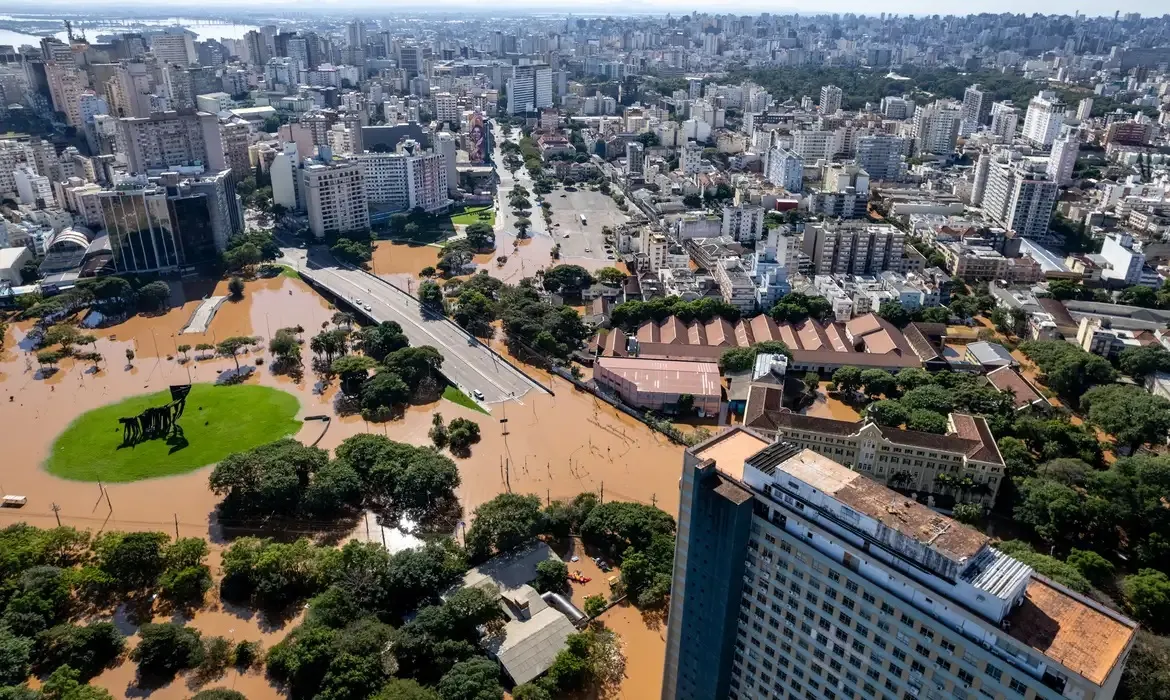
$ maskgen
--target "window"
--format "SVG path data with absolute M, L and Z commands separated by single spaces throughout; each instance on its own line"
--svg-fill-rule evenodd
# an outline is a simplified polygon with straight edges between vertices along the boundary
M 960 669 L 957 674 L 960 681 L 966 685 L 970 685 L 974 680 L 974 675 L 964 669 Z
M 944 639 L 940 641 L 940 646 L 948 653 L 952 654 L 956 651 L 956 646 L 948 640 Z
M 905 613 L 902 613 L 900 620 L 903 624 L 913 628 L 915 623 L 914 619 Z
M 1017 693 L 1021 695 L 1025 695 L 1027 691 L 1027 686 L 1016 679 L 1012 678 L 1009 684 L 1009 688 Z
M 1002 670 L 992 664 L 988 663 L 985 668 L 984 673 L 998 682 L 1000 682 L 1002 677 Z
M 883 602 L 881 605 L 881 613 L 892 615 L 894 612 L 894 608 L 887 603 Z

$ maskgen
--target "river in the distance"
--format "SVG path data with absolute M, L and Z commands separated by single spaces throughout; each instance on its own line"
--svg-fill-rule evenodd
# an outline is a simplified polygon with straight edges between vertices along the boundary
M 98 35 L 134 31 L 142 29 L 180 25 L 189 29 L 197 34 L 197 40 L 212 39 L 242 39 L 247 32 L 258 28 L 254 25 L 176 17 L 163 19 L 104 21 L 95 26 L 89 25 L 82 27 L 75 26 L 75 34 L 83 28 L 89 41 L 96 43 Z M 17 47 L 26 44 L 38 46 L 42 36 L 20 32 L 8 29 L 0 29 L 0 45 L 10 45 Z M 40 18 L 16 17 L 0 15 L 0 22 L 49 21 L 48 17 Z M 67 33 L 63 30 L 53 33 L 58 39 L 67 40 Z

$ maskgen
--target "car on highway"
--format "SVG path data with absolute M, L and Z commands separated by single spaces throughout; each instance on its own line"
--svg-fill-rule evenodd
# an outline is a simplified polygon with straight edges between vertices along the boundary
M 475 389 L 477 390 L 473 390 L 472 394 L 474 398 L 480 401 L 484 401 L 485 397 L 481 390 Z
M 369 303 L 365 303 L 361 306 L 368 312 L 372 312 L 372 307 Z
M 569 234 L 568 233 L 564 233 L 562 237 L 566 239 L 569 238 Z

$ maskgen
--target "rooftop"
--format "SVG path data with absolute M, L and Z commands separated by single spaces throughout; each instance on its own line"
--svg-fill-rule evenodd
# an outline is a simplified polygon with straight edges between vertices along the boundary
M 1010 635 L 1098 685 L 1102 685 L 1121 658 L 1136 630 L 1136 623 L 1045 579 L 1034 576 L 1026 588 L 1024 601 L 1008 618 Z
M 602 357 L 597 360 L 597 366 L 617 375 L 634 384 L 639 392 L 691 394 L 697 396 L 719 396 L 721 392 L 718 365 L 714 363 L 654 360 L 626 357 Z
M 1045 399 L 1020 375 L 1011 367 L 1005 366 L 996 369 L 986 375 L 989 382 L 992 386 L 1001 392 L 1011 390 L 1014 396 L 1014 406 L 1018 410 L 1030 405 L 1041 403 L 1047 403 Z
M 961 562 L 974 556 L 988 543 L 989 538 L 980 532 L 940 514 L 917 502 L 871 480 L 828 458 L 809 449 L 798 449 L 781 441 L 767 448 L 748 460 L 754 467 L 762 457 L 767 462 L 779 460 L 773 468 L 794 477 L 881 524 L 957 562 Z
M 742 468 L 745 461 L 768 446 L 768 441 L 745 429 L 737 428 L 722 433 L 695 447 L 693 454 L 700 460 L 714 460 L 719 470 L 737 479 L 742 478 Z

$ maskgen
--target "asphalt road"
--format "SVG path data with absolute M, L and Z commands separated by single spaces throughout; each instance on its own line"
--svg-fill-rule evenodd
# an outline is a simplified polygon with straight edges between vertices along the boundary
M 519 397 L 538 386 L 508 362 L 498 357 L 448 319 L 431 312 L 424 312 L 414 298 L 390 284 L 362 271 L 341 266 L 326 252 L 293 248 L 284 248 L 285 260 L 294 264 L 300 272 L 328 289 L 338 297 L 362 306 L 362 312 L 378 322 L 393 321 L 401 325 L 412 346 L 429 345 L 438 349 L 443 356 L 442 373 L 470 396 L 475 389 L 484 393 L 484 403 L 496 403 Z M 367 303 L 370 307 L 369 312 L 363 308 Z

